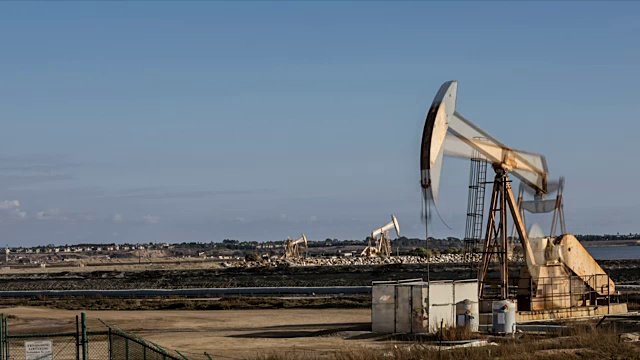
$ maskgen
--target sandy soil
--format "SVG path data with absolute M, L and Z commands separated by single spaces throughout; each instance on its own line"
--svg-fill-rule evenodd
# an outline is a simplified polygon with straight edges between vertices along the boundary
M 385 346 L 371 341 L 365 331 L 370 328 L 370 309 L 280 309 L 276 310 L 175 311 L 86 311 L 89 322 L 89 330 L 101 330 L 105 329 L 98 319 L 127 331 L 131 331 L 145 339 L 152 341 L 168 349 L 177 349 L 191 359 L 205 359 L 203 352 L 208 352 L 214 359 L 240 359 L 251 358 L 261 353 L 292 351 L 298 353 L 329 354 L 332 350 L 351 348 L 359 346 Z M 2 308 L 4 315 L 16 315 L 15 319 L 9 319 L 10 332 L 14 334 L 51 333 L 66 331 L 74 331 L 77 312 L 28 307 Z

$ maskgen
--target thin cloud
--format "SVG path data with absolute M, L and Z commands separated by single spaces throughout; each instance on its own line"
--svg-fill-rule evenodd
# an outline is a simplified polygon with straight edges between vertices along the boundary
M 29 154 L 27 155 L 5 156 L 0 157 L 0 188 L 8 189 L 19 188 L 31 185 L 52 182 L 58 182 L 72 179 L 72 176 L 62 171 L 72 167 L 76 167 L 79 165 L 69 161 L 67 156 L 58 154 Z
M 5 172 L 11 172 L 34 173 L 49 173 L 61 170 L 70 166 L 63 166 L 55 164 L 33 164 L 31 165 L 27 164 L 25 165 L 4 166 L 0 166 L 0 171 Z
M 55 209 L 50 209 L 43 211 L 37 212 L 36 215 L 36 219 L 41 220 L 65 221 L 67 218 L 64 211 L 63 210 L 58 208 L 53 208 Z
M 212 191 L 205 190 L 199 191 L 163 191 L 147 189 L 141 188 L 143 189 L 132 189 L 120 191 L 119 193 L 101 196 L 99 197 L 106 197 L 126 199 L 149 200 L 181 199 L 194 199 L 208 197 L 219 196 L 250 195 L 260 193 L 265 191 L 243 190 L 234 190 Z
M 79 166 L 79 164 L 69 161 L 68 156 L 57 154 L 32 154 L 30 155 L 4 156 L 0 157 L 0 172 L 17 173 L 34 173 L 49 174 L 54 172 L 58 172 L 65 169 Z
M 8 188 L 12 188 L 25 186 L 49 182 L 69 180 L 73 178 L 67 174 L 61 174 L 43 175 L 39 175 L 0 175 L 0 187 Z
M 153 224 L 157 224 L 160 222 L 160 218 L 157 216 L 149 215 L 145 215 L 147 216 L 143 216 L 143 223 L 151 225 Z
M 10 219 L 25 219 L 27 216 L 27 212 L 22 210 L 20 204 L 19 200 L 5 200 L 0 203 L 0 213 L 3 217 L 7 217 Z
M 96 220 L 95 216 L 91 214 L 87 213 L 76 213 L 70 212 L 60 208 L 52 208 L 42 211 L 36 212 L 35 219 L 41 221 L 68 222 L 90 222 Z

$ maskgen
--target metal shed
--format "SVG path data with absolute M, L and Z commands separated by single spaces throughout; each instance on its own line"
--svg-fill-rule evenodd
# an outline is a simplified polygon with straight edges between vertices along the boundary
M 420 333 L 436 331 L 441 325 L 445 327 L 455 326 L 456 304 L 466 299 L 477 302 L 477 280 L 447 281 L 438 281 L 424 282 L 420 278 L 400 281 L 388 282 L 372 282 L 372 331 L 384 333 Z

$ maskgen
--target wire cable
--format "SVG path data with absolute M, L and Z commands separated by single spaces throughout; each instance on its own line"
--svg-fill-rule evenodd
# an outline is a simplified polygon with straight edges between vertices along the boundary
M 422 204 L 423 208 L 423 214 L 425 225 L 425 247 L 427 258 L 427 285 L 430 281 L 430 265 L 431 257 L 429 251 L 429 237 L 428 233 L 429 211 L 429 205 L 430 203 L 427 190 L 423 188 L 423 200 Z
M 436 213 L 441 221 L 449 230 L 453 230 L 443 219 L 440 214 L 435 203 L 436 202 L 433 202 L 433 206 Z

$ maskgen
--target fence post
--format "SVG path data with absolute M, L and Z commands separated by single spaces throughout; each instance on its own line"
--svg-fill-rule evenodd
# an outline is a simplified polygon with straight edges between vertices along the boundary
M 569 292 L 569 296 L 570 300 L 569 305 L 570 319 L 572 316 L 572 310 L 574 301 L 573 296 L 573 276 L 570 276 L 569 279 L 569 287 L 570 285 Z
M 78 314 L 77 316 L 76 314 L 76 324 L 75 339 L 76 343 L 75 344 L 76 360 L 80 360 L 80 355 L 81 349 L 80 351 L 81 343 L 80 320 Z
M 5 320 L 4 313 L 0 314 L 0 360 L 4 360 L 4 353 L 5 339 L 4 335 L 3 326 Z
M 4 336 L 6 340 L 5 349 L 5 359 L 8 360 L 9 358 L 10 353 L 9 350 L 10 344 L 9 339 L 8 322 L 6 318 L 4 318 L 3 324 Z
M 607 280 L 607 299 L 608 299 L 607 303 L 608 309 L 607 314 L 611 314 L 610 308 L 611 298 L 610 289 L 611 291 L 610 285 L 609 287 L 610 282 L 610 278 L 608 274 L 605 276 L 607 277 L 606 282 Z
M 112 354 L 112 331 L 110 327 L 108 329 L 108 353 L 109 351 L 108 359 L 111 360 L 112 360 L 113 355 Z
M 87 332 L 86 317 L 86 313 L 82 312 L 81 315 L 82 338 L 82 360 L 88 360 L 88 345 Z
M 129 341 L 128 337 L 123 337 L 125 340 L 125 360 L 129 360 Z
M 4 358 L 8 360 L 9 358 L 9 326 L 8 322 L 9 323 L 8 319 L 3 316 L 4 320 L 2 323 L 4 332 L 4 348 L 5 354 Z

